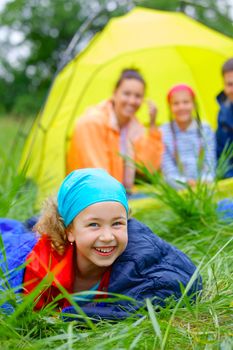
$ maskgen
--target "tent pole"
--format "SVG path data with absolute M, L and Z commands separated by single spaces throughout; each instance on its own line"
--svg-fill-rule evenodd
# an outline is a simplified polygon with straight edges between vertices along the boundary
M 60 63 L 58 64 L 58 68 L 55 74 L 55 76 L 59 73 L 60 69 L 61 71 L 62 69 L 72 57 L 72 55 L 73 51 L 85 32 L 90 28 L 92 24 L 95 19 L 106 11 L 106 8 L 102 7 L 99 11 L 95 13 L 92 17 L 87 19 L 81 26 L 74 35 L 71 40 L 67 48 L 64 52 L 61 59 Z

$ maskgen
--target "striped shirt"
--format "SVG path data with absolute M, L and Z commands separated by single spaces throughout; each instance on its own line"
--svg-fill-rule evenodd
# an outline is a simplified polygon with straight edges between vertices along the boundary
M 165 124 L 160 128 L 161 130 L 165 149 L 162 161 L 162 170 L 167 182 L 175 188 L 181 188 L 181 185 L 176 182 L 177 181 L 186 182 L 191 179 L 195 180 L 200 179 L 204 181 L 211 181 L 214 179 L 216 162 L 215 151 L 215 138 L 213 132 L 208 124 L 202 124 L 201 138 L 197 123 L 194 119 L 189 127 L 183 132 L 174 120 L 174 124 L 175 140 L 174 138 L 170 123 Z M 202 148 L 204 152 L 204 157 L 201 171 L 199 168 L 198 164 L 200 157 L 200 151 Z M 175 155 L 175 148 L 177 149 L 179 157 L 180 163 L 182 166 L 182 173 L 177 163 Z

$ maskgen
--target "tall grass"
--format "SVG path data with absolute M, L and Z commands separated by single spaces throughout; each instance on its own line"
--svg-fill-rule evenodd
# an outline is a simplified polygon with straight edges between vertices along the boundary
M 153 231 L 186 253 L 197 265 L 203 278 L 204 286 L 203 293 L 195 304 L 191 304 L 184 291 L 182 301 L 172 307 L 167 307 L 158 311 L 147 299 L 147 310 L 141 310 L 142 318 L 138 319 L 132 317 L 117 323 L 102 322 L 81 326 L 75 321 L 66 323 L 62 321 L 59 314 L 54 309 L 52 305 L 38 312 L 33 312 L 33 296 L 26 297 L 20 304 L 10 289 L 0 294 L 0 302 L 9 298 L 15 310 L 14 314 L 7 315 L 0 310 L 0 349 L 94 349 L 98 350 L 111 349 L 156 349 L 202 349 L 209 350 L 214 349 L 229 350 L 233 348 L 232 332 L 233 326 L 232 310 L 233 304 L 233 267 L 232 252 L 233 244 L 232 237 L 233 223 L 226 223 L 217 216 L 214 189 L 200 183 L 196 191 L 188 187 L 183 194 L 178 193 L 162 182 L 158 191 L 158 179 L 156 174 L 150 179 L 152 184 L 149 188 L 150 194 L 162 203 L 156 210 L 153 205 L 135 210 L 134 216 L 150 226 Z M 6 148 L 2 144 L 0 151 L 2 169 L 1 182 L 1 190 L 3 195 L 0 200 L 1 214 L 21 220 L 27 218 L 33 213 L 32 204 L 34 194 L 31 187 L 27 187 L 24 175 L 16 172 L 18 160 L 6 155 Z
M 6 217 L 15 218 L 23 220 L 34 214 L 33 205 L 36 193 L 36 187 L 33 183 L 26 180 L 24 171 L 18 172 L 18 165 L 21 155 L 22 149 L 31 121 L 19 120 L 10 117 L 6 118 L 0 118 L 1 141 L 0 152 L 0 217 Z

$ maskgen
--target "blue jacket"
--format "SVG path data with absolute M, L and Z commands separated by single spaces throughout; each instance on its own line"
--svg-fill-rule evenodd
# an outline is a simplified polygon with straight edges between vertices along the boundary
M 128 244 L 126 249 L 120 257 L 113 263 L 108 292 L 122 294 L 134 299 L 136 301 L 131 303 L 125 300 L 118 301 L 114 304 L 93 303 L 82 305 L 84 312 L 89 316 L 97 315 L 98 317 L 107 319 L 122 318 L 126 317 L 129 311 L 137 309 L 143 305 L 145 298 L 153 298 L 153 303 L 164 306 L 166 298 L 172 296 L 176 299 L 180 298 L 181 294 L 180 285 L 186 286 L 196 269 L 194 265 L 185 254 L 161 239 L 157 236 L 145 225 L 134 219 L 128 220 Z M 22 224 L 13 220 L 1 219 L 0 224 L 7 257 L 8 267 L 12 272 L 10 275 L 9 282 L 12 288 L 19 287 L 23 282 L 23 268 L 20 272 L 14 273 L 14 269 L 24 263 L 28 254 L 36 243 L 38 238 L 33 234 Z M 200 278 L 193 283 L 193 284 L 188 294 L 192 294 L 200 290 L 202 286 Z M 74 307 L 67 307 L 63 311 L 67 313 L 75 313 Z M 6 270 L 5 263 L 1 260 L 1 267 Z
M 216 133 L 216 143 L 217 159 L 219 159 L 226 144 L 231 144 L 233 141 L 233 103 L 227 100 L 225 95 L 223 91 L 218 95 L 217 100 L 220 106 L 220 108 L 218 116 L 218 125 Z M 228 171 L 226 173 L 223 178 L 226 178 L 233 177 L 233 160 L 233 156 L 230 160 L 229 164 L 232 168 Z

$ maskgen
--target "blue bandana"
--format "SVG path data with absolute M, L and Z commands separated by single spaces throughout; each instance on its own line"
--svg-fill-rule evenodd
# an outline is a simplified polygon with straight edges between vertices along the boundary
M 128 204 L 125 190 L 123 185 L 105 171 L 101 169 L 88 168 L 74 171 L 67 176 L 60 187 L 57 198 L 58 202 L 58 211 L 61 217 L 63 218 L 66 228 L 80 212 L 89 206 L 98 202 L 113 201 L 121 203 L 124 207 L 128 216 Z

